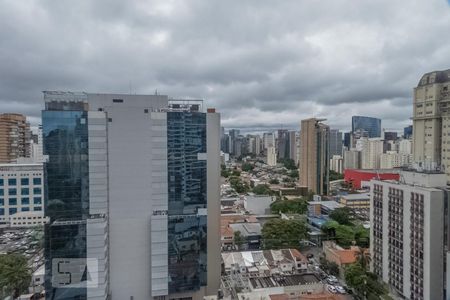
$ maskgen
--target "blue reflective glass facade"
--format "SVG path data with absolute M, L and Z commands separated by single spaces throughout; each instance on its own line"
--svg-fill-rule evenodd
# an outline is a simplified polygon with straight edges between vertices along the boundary
M 352 132 L 354 132 L 359 129 L 361 129 L 367 131 L 369 135 L 369 138 L 381 137 L 381 119 L 371 117 L 359 116 L 352 116 Z
M 199 159 L 199 153 L 206 153 L 206 114 L 195 112 L 167 112 L 168 189 L 168 229 L 169 251 L 168 261 L 169 269 L 169 293 L 174 293 L 199 290 L 201 286 L 206 285 L 207 277 L 206 271 L 207 221 L 206 210 L 207 206 L 206 169 L 206 160 Z
M 42 119 L 44 152 L 49 158 L 45 170 L 45 180 L 47 184 L 44 197 L 45 215 L 50 218 L 50 222 L 45 227 L 45 253 L 46 269 L 45 282 L 46 296 L 50 299 L 86 299 L 86 288 L 56 288 L 52 283 L 52 258 L 86 258 L 86 221 L 89 211 L 88 133 L 87 112 L 72 110 L 69 104 L 64 109 L 68 110 L 46 110 L 42 112 Z M 33 188 L 34 194 L 40 192 L 40 188 Z M 39 207 L 35 207 L 35 211 L 41 210 Z M 34 203 L 39 202 L 35 196 Z

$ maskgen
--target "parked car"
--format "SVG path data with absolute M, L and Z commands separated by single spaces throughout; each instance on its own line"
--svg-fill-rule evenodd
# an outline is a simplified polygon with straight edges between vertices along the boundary
M 341 294 L 346 294 L 346 290 L 341 286 L 335 286 L 336 291 Z
M 327 288 L 328 291 L 332 293 L 337 293 L 337 291 L 335 287 L 331 285 L 328 285 Z

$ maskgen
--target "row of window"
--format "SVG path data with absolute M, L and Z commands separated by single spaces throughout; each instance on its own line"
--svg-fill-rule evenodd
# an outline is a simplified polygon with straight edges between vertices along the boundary
M 17 195 L 17 189 L 15 188 L 9 188 L 8 191 L 8 195 L 13 196 Z M 28 188 L 22 188 L 20 189 L 21 195 L 29 195 L 30 191 L 30 189 Z M 40 187 L 37 187 L 33 188 L 33 193 L 36 194 L 40 194 L 42 193 L 42 189 Z M 0 196 L 4 196 L 4 189 L 0 189 Z
M 9 208 L 9 215 L 11 215 L 15 214 L 19 211 L 18 208 Z M 30 211 L 30 208 L 28 207 L 22 207 L 20 211 L 25 212 Z M 3 216 L 5 214 L 5 210 L 4 208 L 0 208 L 0 216 Z M 42 207 L 35 207 L 34 206 L 33 211 L 42 211 Z
M 15 178 L 10 178 L 7 180 L 9 186 L 13 186 L 17 185 L 17 179 Z M 29 185 L 30 181 L 29 178 L 21 178 L 20 181 L 21 185 Z M 33 178 L 33 185 L 41 185 L 42 183 L 42 182 L 41 178 Z M 2 178 L 0 178 L 0 186 L 3 186 L 4 184 L 4 179 Z
M 30 203 L 30 199 L 27 197 L 22 197 L 21 200 L 21 204 L 24 205 L 29 205 Z M 38 204 L 42 204 L 42 198 L 40 197 L 33 197 L 33 202 L 35 205 Z M 17 198 L 9 198 L 8 200 L 8 204 L 11 205 L 17 205 L 18 201 L 17 202 Z M 4 199 L 2 198 L 0 198 L 0 206 L 3 206 L 4 204 Z

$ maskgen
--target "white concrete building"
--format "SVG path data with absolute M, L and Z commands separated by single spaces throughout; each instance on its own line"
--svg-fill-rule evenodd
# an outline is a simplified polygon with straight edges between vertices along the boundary
M 0 164 L 0 223 L 9 224 L 11 215 L 21 212 L 35 212 L 43 214 L 44 209 L 43 200 L 44 195 L 43 172 L 43 167 L 42 163 L 38 164 Z
M 389 169 L 399 167 L 401 166 L 401 163 L 400 154 L 394 151 L 387 151 L 386 153 L 382 153 L 380 156 L 380 168 L 383 169 Z
M 361 151 L 361 169 L 380 169 L 380 156 L 383 152 L 383 140 L 378 138 L 367 138 L 363 137 L 358 140 L 356 146 L 357 150 Z
M 371 192 L 370 207 L 370 252 L 372 257 L 371 270 L 394 289 L 400 296 L 406 299 L 443 299 L 444 282 L 443 278 L 444 270 L 444 200 L 447 196 L 447 192 L 442 187 L 446 186 L 446 174 L 407 172 L 403 170 L 400 174 L 401 182 L 391 181 L 371 180 L 370 185 Z
M 48 223 L 49 222 L 49 218 L 44 216 L 44 213 L 41 211 L 25 211 L 23 212 L 19 212 L 15 214 L 10 216 L 9 220 L 11 229 L 12 228 L 24 228 L 29 227 L 42 226 Z
M 338 155 L 333 155 L 333 156 L 330 160 L 330 170 L 334 171 L 341 174 L 343 173 L 343 160 L 342 156 Z
M 360 169 L 361 167 L 361 152 L 355 149 L 352 149 L 348 150 L 344 150 L 343 165 L 343 169 Z
M 277 156 L 275 147 L 271 146 L 270 145 L 267 149 L 267 165 L 272 166 L 276 166 L 277 162 Z

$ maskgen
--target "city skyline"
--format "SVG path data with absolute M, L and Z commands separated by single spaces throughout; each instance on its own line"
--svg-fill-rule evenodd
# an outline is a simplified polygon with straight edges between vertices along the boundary
M 0 36 L 3 40 L 0 76 L 0 112 L 19 112 L 29 116 L 32 125 L 40 124 L 39 116 L 42 105 L 39 93 L 43 90 L 106 91 L 123 93 L 152 94 L 156 91 L 182 98 L 188 96 L 206 98 L 208 106 L 215 107 L 223 113 L 223 126 L 245 128 L 263 126 L 277 127 L 282 119 L 285 127 L 298 127 L 298 120 L 310 117 L 326 118 L 333 128 L 346 130 L 348 115 L 367 115 L 383 119 L 386 128 L 402 128 L 410 124 L 409 118 L 412 114 L 413 87 L 423 73 L 449 68 L 446 55 L 449 44 L 444 38 L 450 23 L 448 2 L 443 0 L 414 1 L 405 6 L 404 1 L 379 1 L 375 3 L 358 3 L 341 0 L 329 3 L 326 10 L 307 2 L 287 1 L 275 5 L 259 1 L 256 7 L 252 3 L 236 5 L 214 1 L 203 2 L 187 1 L 182 4 L 172 1 L 155 1 L 143 4 L 139 1 L 104 3 L 73 2 L 57 5 L 41 2 L 22 3 L 14 2 L 2 6 Z M 81 14 L 84 22 L 78 21 Z

